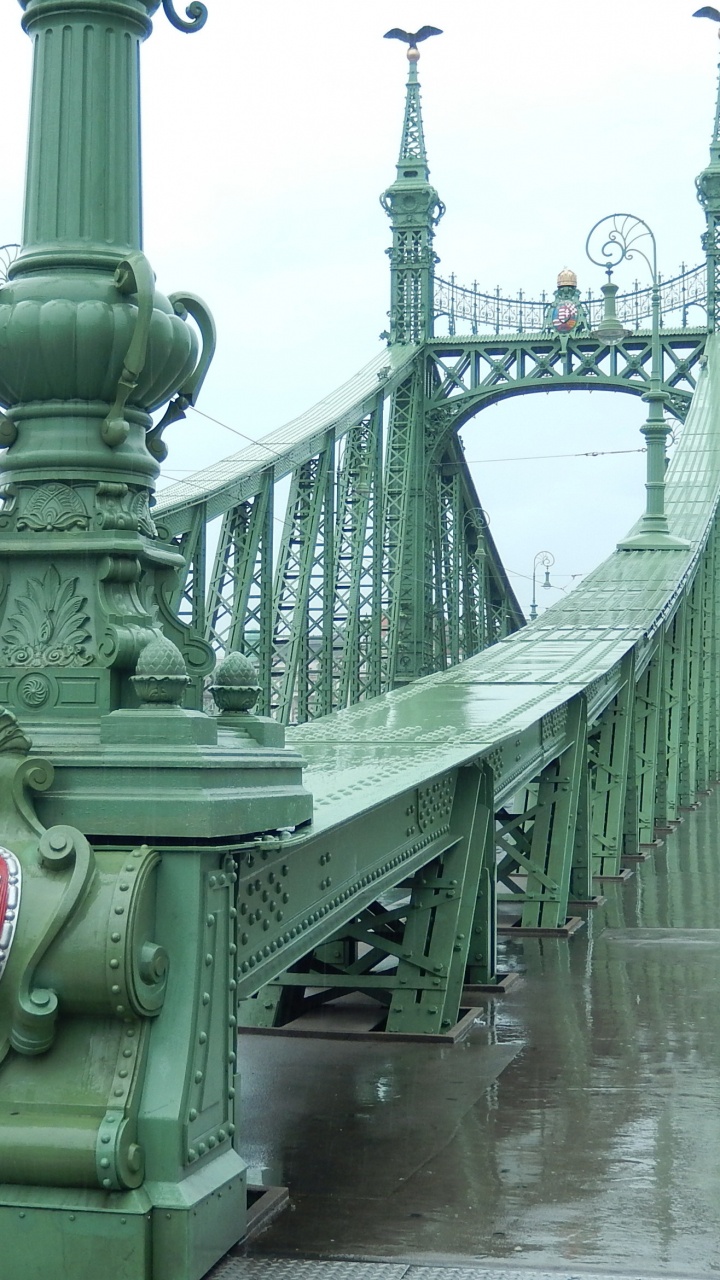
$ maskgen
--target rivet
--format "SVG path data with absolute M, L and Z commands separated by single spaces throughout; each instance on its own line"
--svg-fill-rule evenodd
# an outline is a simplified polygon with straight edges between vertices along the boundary
M 120 942 L 121 938 L 121 934 L 118 932 L 113 932 L 111 936 L 111 941 L 115 943 Z
M 105 1189 L 110 1190 L 112 1187 L 112 1183 L 110 1179 L 107 1178 L 103 1180 L 102 1185 Z
M 201 1032 L 198 1038 L 200 1044 L 204 1045 L 207 1041 L 207 1035 L 205 1032 Z
M 129 890 L 129 884 L 125 882 L 124 882 L 119 885 L 119 887 L 120 891 L 125 892 Z
M 101 1167 L 106 1169 L 110 1167 L 110 1161 L 107 1157 L 103 1157 L 100 1162 Z
M 125 912 L 125 908 L 120 906 L 116 906 L 114 909 L 116 915 L 122 916 Z
M 194 1077 L 195 1083 L 201 1083 L 203 1079 L 203 1071 L 196 1071 Z
M 114 984 L 111 988 L 111 994 L 116 995 L 120 994 L 120 986 L 116 984 Z
M 205 1007 L 210 1003 L 210 995 L 208 992 L 204 992 L 202 996 L 202 1002 Z
M 110 968 L 115 969 L 119 968 L 119 963 L 120 963 L 118 959 L 115 958 L 110 961 Z
M 122 1015 L 125 1011 L 125 1006 L 121 1004 L 116 1006 L 116 1013 Z
M 197 1119 L 198 1111 L 194 1108 L 192 1108 L 189 1113 L 189 1120 L 192 1122 Z
M 207 927 L 212 927 L 215 923 L 215 916 L 211 914 L 206 917 L 206 923 Z
M 211 953 L 207 953 L 205 957 L 205 962 L 206 966 L 211 966 L 213 963 L 213 956 Z

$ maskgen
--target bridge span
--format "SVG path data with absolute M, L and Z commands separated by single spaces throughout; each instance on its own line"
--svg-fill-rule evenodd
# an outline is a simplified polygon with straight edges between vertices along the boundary
M 498 332 L 477 289 L 461 297 L 435 278 L 434 235 L 445 208 L 430 180 L 417 71 L 419 33 L 390 32 L 407 43 L 409 68 L 397 175 L 381 199 L 391 224 L 389 329 L 384 350 L 345 386 L 292 423 L 154 498 L 173 423 L 193 411 L 214 352 L 215 325 L 207 305 L 190 290 L 161 294 L 142 244 L 138 53 L 159 12 L 177 32 L 201 32 L 209 12 L 196 0 L 182 13 L 168 0 L 70 0 L 23 0 L 24 26 L 35 42 L 33 97 L 22 243 L 0 253 L 0 554 L 0 1216 L 3 1280 L 96 1279 L 101 1246 L 117 1280 L 201 1280 L 248 1231 L 249 1198 L 237 1032 L 298 1031 L 305 1017 L 359 1003 L 384 1044 L 450 1048 L 475 1019 L 478 1000 L 506 990 L 497 934 L 565 947 L 610 884 L 623 886 L 627 862 L 641 860 L 720 774 L 720 609 L 718 548 L 720 359 L 720 98 L 708 167 L 697 182 L 707 222 L 704 265 L 663 284 L 651 259 L 650 329 L 644 295 L 581 299 L 573 272 L 511 332 Z M 566 599 L 527 626 L 489 529 L 458 434 L 466 420 L 504 396 L 590 388 L 641 395 L 647 403 L 647 509 L 628 539 Z M 683 426 L 673 462 L 664 470 L 669 416 Z M 462 308 L 473 312 L 467 335 L 456 332 Z

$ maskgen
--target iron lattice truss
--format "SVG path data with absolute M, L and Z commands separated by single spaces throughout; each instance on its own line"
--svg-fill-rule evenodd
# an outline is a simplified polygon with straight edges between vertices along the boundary
M 642 395 L 649 389 L 652 354 L 652 334 L 641 330 L 613 346 L 601 345 L 590 334 L 561 341 L 555 337 L 529 334 L 458 340 L 436 338 L 426 345 L 432 364 L 433 387 L 429 403 L 456 429 L 477 411 L 502 399 L 517 395 L 558 390 L 603 390 Z M 666 411 L 683 423 L 687 415 L 707 342 L 706 328 L 662 330 L 663 388 L 667 396 Z
M 628 861 L 645 858 L 717 778 L 720 761 L 719 558 L 720 455 L 715 424 L 720 355 L 711 344 L 708 368 L 668 473 L 668 504 L 672 525 L 688 542 L 683 552 L 616 551 L 569 596 L 550 608 L 537 623 L 465 663 L 378 700 L 291 731 L 291 741 L 301 749 L 317 805 L 315 826 L 291 846 L 309 865 L 332 863 L 332 871 L 300 906 L 309 921 L 303 943 L 283 943 L 285 960 L 267 953 L 262 921 L 247 926 L 248 952 L 256 967 L 239 984 L 243 1025 L 278 1026 L 353 990 L 376 1002 L 378 1025 L 395 1033 L 440 1034 L 453 1026 L 467 986 L 500 984 L 497 965 L 498 902 L 503 932 L 570 936 L 581 908 L 596 900 L 599 881 L 624 877 Z M 257 866 L 239 879 L 239 902 L 255 907 Z M 352 910 L 343 912 L 337 886 L 352 885 Z M 353 836 L 368 854 L 358 876 Z M 275 868 L 265 871 L 271 893 Z
M 642 395 L 650 384 L 651 334 L 640 331 L 613 348 L 601 345 L 590 335 L 567 339 L 531 334 L 462 340 L 432 339 L 417 347 L 396 347 L 372 363 L 350 384 L 290 429 L 159 495 L 158 522 L 184 553 L 187 572 L 174 604 L 177 610 L 221 653 L 238 648 L 255 659 L 263 688 L 263 708 L 290 724 L 316 718 L 468 658 L 522 625 L 522 616 L 490 535 L 457 432 L 476 412 L 509 396 L 556 390 L 597 389 Z M 704 355 L 706 330 L 665 330 L 662 343 L 667 412 L 684 423 Z
M 267 450 L 261 464 L 246 468 L 241 484 L 209 485 L 206 498 L 184 503 L 182 483 L 161 494 L 157 514 L 165 535 L 183 550 L 187 572 L 174 604 L 179 615 L 208 639 L 219 653 L 238 648 L 255 659 L 263 686 L 263 708 L 287 723 L 309 720 L 462 660 L 522 626 L 523 618 L 499 559 L 457 439 L 452 432 L 440 443 L 431 416 L 425 414 L 425 375 L 423 359 L 410 359 L 407 372 L 390 392 L 376 391 L 370 404 L 357 405 L 358 420 L 333 421 L 300 444 L 295 442 L 269 466 Z M 410 487 L 405 481 L 411 464 L 418 482 Z M 191 483 L 202 490 L 202 472 Z

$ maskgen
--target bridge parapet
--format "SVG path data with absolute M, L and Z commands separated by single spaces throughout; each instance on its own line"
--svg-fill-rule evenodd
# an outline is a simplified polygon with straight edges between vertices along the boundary
M 540 299 L 533 299 L 520 290 L 515 297 L 503 296 L 499 286 L 492 292 L 482 291 L 476 283 L 469 286 L 458 283 L 454 274 L 447 278 L 434 276 L 434 312 L 436 319 L 446 318 L 450 337 L 457 332 L 508 334 L 515 332 L 525 334 L 542 332 L 548 328 L 548 316 L 552 306 L 552 295 L 542 292 Z M 672 329 L 706 327 L 707 307 L 707 266 L 703 263 L 690 269 L 683 264 L 675 276 L 661 280 L 661 317 L 672 318 Z M 616 300 L 618 319 L 636 331 L 652 315 L 652 290 L 637 283 L 631 290 L 618 294 Z M 597 328 L 603 316 L 604 298 L 589 291 L 581 302 L 592 329 Z

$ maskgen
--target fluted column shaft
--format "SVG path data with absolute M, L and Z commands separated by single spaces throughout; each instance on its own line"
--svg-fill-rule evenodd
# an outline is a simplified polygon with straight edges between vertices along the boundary
M 142 247 L 139 75 L 139 45 L 151 30 L 147 9 L 156 7 L 154 0 L 110 0 L 93 8 L 74 0 L 27 0 L 23 26 L 34 42 L 34 67 L 22 253 L 13 275 L 53 260 L 88 265 L 115 265 L 128 251 Z

